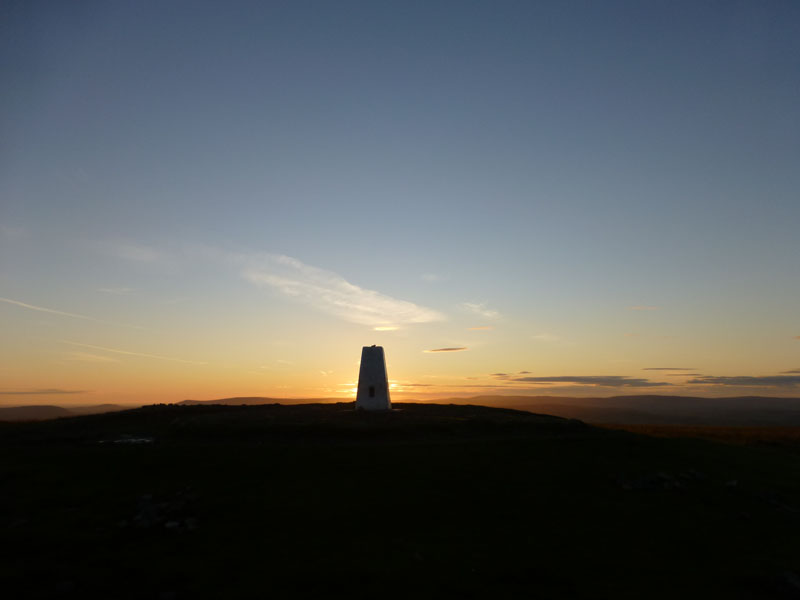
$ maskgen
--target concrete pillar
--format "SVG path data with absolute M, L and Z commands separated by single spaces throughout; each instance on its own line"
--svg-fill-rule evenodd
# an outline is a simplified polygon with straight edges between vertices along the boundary
M 384 352 L 382 347 L 373 345 L 362 349 L 356 404 L 356 409 L 373 410 L 391 410 L 391 404 Z

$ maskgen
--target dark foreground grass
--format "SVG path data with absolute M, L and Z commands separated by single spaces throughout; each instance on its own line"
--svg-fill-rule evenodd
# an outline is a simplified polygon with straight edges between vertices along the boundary
M 645 424 L 597 424 L 598 427 L 628 431 L 634 433 L 657 437 L 676 438 L 692 438 L 703 439 L 733 444 L 754 446 L 779 448 L 786 451 L 800 453 L 800 427 L 794 426 L 713 426 L 701 425 Z
M 478 407 L 407 405 L 389 415 L 356 415 L 349 404 L 301 407 L 155 407 L 122 413 L 0 427 L 0 578 L 10 598 L 251 598 L 348 596 L 655 598 L 676 597 L 793 598 L 800 588 L 800 456 L 782 449 L 729 445 L 694 439 L 665 439 L 589 427 L 574 421 Z M 129 443 L 120 440 L 149 439 L 153 442 Z

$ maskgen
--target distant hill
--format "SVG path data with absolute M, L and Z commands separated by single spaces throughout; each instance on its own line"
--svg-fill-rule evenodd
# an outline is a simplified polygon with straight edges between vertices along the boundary
M 99 405 L 80 406 L 72 407 L 68 407 L 70 412 L 75 415 L 81 415 L 96 414 L 126 410 L 132 408 L 131 406 L 125 406 L 114 404 L 101 404 Z
M 466 399 L 454 398 L 437 402 L 465 403 L 498 406 L 579 419 L 587 422 L 602 423 L 699 425 L 746 425 L 779 426 L 800 425 L 800 398 L 748 397 L 709 398 L 682 396 L 643 395 L 639 396 L 591 397 L 587 398 L 545 396 L 479 396 Z
M 29 421 L 53 419 L 73 415 L 70 411 L 62 407 L 50 405 L 37 405 L 35 406 L 26 406 L 4 407 L 0 408 L 0 421 Z
M 757 397 L 753 396 L 718 398 L 652 395 L 600 397 L 514 396 L 487 396 L 435 399 L 427 403 L 452 404 L 462 405 L 466 404 L 515 409 L 602 424 L 634 424 L 750 426 L 800 426 L 800 398 Z M 110 412 L 132 408 L 114 404 L 72 407 L 48 406 L 24 406 L 0 408 L 0 421 L 42 420 L 70 416 Z M 278 404 L 285 405 L 338 403 L 342 399 L 326 398 L 312 398 L 294 399 L 267 397 L 231 397 L 211 400 L 197 400 L 189 399 L 176 403 L 183 406 L 202 405 L 248 406 Z
M 66 408 L 54 405 L 16 406 L 8 407 L 0 407 L 0 421 L 39 421 L 74 416 L 96 414 L 125 410 L 131 408 L 114 404 L 100 404 L 102 405 L 78 406 Z
M 800 426 L 800 398 L 746 397 L 711 398 L 682 396 L 642 395 L 636 396 L 592 397 L 585 398 L 549 396 L 479 396 L 462 398 L 436 399 L 435 403 L 467 404 L 514 409 L 575 419 L 593 423 L 704 425 Z M 339 401 L 334 399 L 286 399 L 259 397 L 236 397 L 208 401 L 186 400 L 178 404 L 191 405 L 239 405 L 325 403 Z
M 341 399 L 327 398 L 315 398 L 293 399 L 262 397 L 232 397 L 212 400 L 195 400 L 189 399 L 176 403 L 179 405 L 251 405 L 280 404 L 289 405 L 293 404 L 326 403 L 330 403 L 341 402 Z

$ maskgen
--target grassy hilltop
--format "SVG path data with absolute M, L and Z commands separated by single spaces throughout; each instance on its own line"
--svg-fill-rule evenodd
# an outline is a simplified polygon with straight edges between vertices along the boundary
M 791 432 L 783 431 L 781 445 L 768 445 L 768 433 L 746 437 L 735 444 L 679 437 L 662 426 L 654 437 L 531 413 L 474 406 L 400 404 L 389 414 L 356 414 L 351 403 L 286 406 L 162 406 L 34 423 L 0 423 L 0 530 L 3 536 L 0 579 L 16 598 L 154 598 L 327 596 L 338 592 L 353 595 L 493 597 L 666 597 L 792 598 L 800 591 L 800 451 Z

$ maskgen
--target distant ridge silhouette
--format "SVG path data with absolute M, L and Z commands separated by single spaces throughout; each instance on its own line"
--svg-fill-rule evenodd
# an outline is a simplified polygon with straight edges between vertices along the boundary
M 637 396 L 588 397 L 528 396 L 478 396 L 463 398 L 432 399 L 421 403 L 482 405 L 491 407 L 508 408 L 581 420 L 591 423 L 747 426 L 800 426 L 800 397 L 786 398 L 747 396 L 712 398 L 680 396 L 642 395 Z M 0 421 L 42 420 L 122 410 L 132 407 L 113 404 L 95 406 L 65 407 L 53 405 L 0 407 Z M 175 404 L 184 406 L 195 405 L 259 405 L 274 404 L 291 405 L 348 402 L 341 398 L 284 398 L 247 396 L 204 400 L 187 399 Z M 410 399 L 404 402 L 420 402 Z
M 436 399 L 429 402 L 441 404 L 469 404 L 508 408 L 583 420 L 587 422 L 608 423 L 653 424 L 800 426 L 800 398 L 785 398 L 750 396 L 711 398 L 685 396 L 639 395 L 635 396 L 590 397 L 526 396 L 479 396 Z M 178 404 L 220 404 L 225 405 L 292 404 L 338 402 L 343 399 L 323 398 L 289 399 L 262 397 L 235 397 L 208 401 L 186 400 Z
M 58 418 L 103 413 L 124 410 L 130 407 L 113 404 L 100 404 L 102 405 L 77 406 L 68 408 L 55 405 L 41 405 L 0 407 L 0 421 L 33 421 L 46 420 Z
M 342 398 L 311 398 L 295 399 L 262 397 L 232 397 L 210 400 L 195 400 L 189 399 L 181 401 L 175 404 L 182 405 L 251 405 L 274 404 L 295 404 L 318 403 L 324 403 L 343 402 Z

